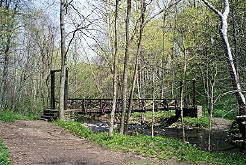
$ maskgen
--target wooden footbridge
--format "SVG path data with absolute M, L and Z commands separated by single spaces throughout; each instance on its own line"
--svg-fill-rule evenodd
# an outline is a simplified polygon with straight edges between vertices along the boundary
M 68 98 L 68 70 L 66 73 L 65 91 L 65 95 L 64 108 L 66 112 L 74 112 L 84 114 L 107 114 L 111 112 L 113 99 L 96 99 L 82 98 L 84 99 L 78 98 L 72 99 Z M 181 112 L 180 113 L 179 99 L 172 99 L 158 98 L 156 99 L 149 99 L 133 99 L 133 105 L 132 112 L 141 112 L 152 111 L 154 103 L 154 107 L 155 111 L 164 111 L 175 110 L 177 115 L 179 116 Z M 55 98 L 55 73 L 61 70 L 51 70 L 50 74 L 51 78 L 50 91 L 50 108 L 44 110 L 44 114 L 41 118 L 50 119 L 55 119 L 58 115 L 58 109 L 56 109 L 56 103 L 59 103 Z M 195 80 L 192 80 L 193 92 L 193 96 L 191 106 L 184 100 L 184 111 L 185 115 L 197 116 L 196 95 L 196 89 Z M 116 106 L 116 113 L 120 113 L 122 109 L 122 99 L 117 99 Z

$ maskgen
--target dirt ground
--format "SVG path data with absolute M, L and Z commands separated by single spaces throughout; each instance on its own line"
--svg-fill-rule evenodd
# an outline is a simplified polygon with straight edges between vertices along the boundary
M 187 163 L 180 162 L 175 160 L 161 161 L 154 159 L 141 157 L 132 153 L 125 153 L 112 151 L 108 149 L 101 147 L 95 143 L 85 139 L 82 139 L 73 135 L 66 130 L 62 128 L 55 126 L 50 123 L 43 121 L 18 121 L 15 123 L 8 124 L 0 122 L 0 137 L 3 139 L 5 144 L 9 147 L 11 154 L 11 161 L 13 165 L 37 165 L 41 164 L 50 165 L 93 165 L 111 165 L 142 164 L 154 164 L 187 165 Z
M 220 118 L 212 118 L 213 130 L 229 130 L 230 126 L 231 126 L 232 122 L 228 120 Z

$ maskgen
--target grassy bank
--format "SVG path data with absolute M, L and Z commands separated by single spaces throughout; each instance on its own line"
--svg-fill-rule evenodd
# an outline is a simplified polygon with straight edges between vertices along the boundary
M 23 116 L 15 113 L 11 111 L 1 111 L 0 114 L 0 121 L 6 122 L 8 123 L 15 122 L 17 120 L 33 120 L 38 119 L 38 117 L 30 116 Z
M 2 140 L 0 138 L 0 165 L 9 165 L 10 163 L 10 154 L 8 149 L 4 144 Z
M 81 137 L 87 138 L 91 140 L 96 142 L 102 146 L 110 148 L 116 150 L 127 152 L 132 152 L 143 155 L 143 156 L 154 157 L 161 159 L 172 159 L 172 158 L 184 161 L 199 163 L 201 162 L 206 163 L 222 164 L 225 165 L 225 164 L 232 165 L 232 164 L 239 165 L 246 165 L 246 156 L 241 153 L 236 153 L 214 152 L 208 152 L 201 150 L 194 146 L 190 144 L 184 143 L 182 141 L 178 140 L 160 137 L 158 136 L 153 138 L 149 136 L 144 136 L 140 135 L 134 136 L 127 136 L 116 134 L 112 137 L 110 137 L 105 133 L 93 133 L 89 128 L 83 127 L 81 123 L 75 122 L 67 122 L 57 121 L 53 124 L 60 126 L 69 130 L 77 135 Z
M 184 121 L 185 127 L 189 128 L 190 127 L 208 127 L 209 123 L 209 118 L 207 117 L 194 118 L 188 117 L 184 117 Z M 173 116 L 175 116 L 175 111 L 159 111 L 154 113 L 155 121 L 157 123 L 161 123 L 166 120 L 165 119 L 169 118 Z M 145 123 L 147 124 L 151 124 L 152 120 L 152 112 L 147 112 L 144 114 L 145 118 Z M 142 114 L 138 112 L 134 112 L 136 113 L 132 113 L 132 120 L 130 121 L 136 121 L 141 122 L 141 118 Z M 180 120 L 173 125 L 176 125 L 177 127 L 181 125 L 181 121 Z
M 194 118 L 188 117 L 184 117 L 184 123 L 186 127 L 198 127 L 196 126 L 202 127 L 200 126 L 204 127 L 208 127 L 209 123 L 209 118 L 207 117 Z

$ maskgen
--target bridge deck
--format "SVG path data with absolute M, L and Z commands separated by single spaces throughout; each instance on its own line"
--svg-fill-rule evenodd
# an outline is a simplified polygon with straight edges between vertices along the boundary
M 111 99 L 68 99 L 67 104 L 67 108 L 64 113 L 70 114 L 69 113 L 90 114 L 108 114 L 111 112 L 112 108 L 112 104 L 113 100 Z M 177 116 L 180 116 L 181 110 L 180 112 L 180 108 L 176 99 L 155 99 L 154 102 L 154 110 L 157 111 L 164 111 L 175 110 Z M 153 109 L 153 100 L 151 99 L 133 99 L 133 105 L 132 112 L 141 112 L 152 111 Z M 58 117 L 58 109 L 45 109 L 44 112 L 43 118 L 54 118 L 54 119 Z M 192 116 L 197 116 L 197 112 L 195 107 L 192 107 L 184 106 L 184 114 L 185 116 L 190 114 L 191 112 Z M 116 113 L 120 113 L 122 110 L 122 100 L 118 98 L 116 106 Z

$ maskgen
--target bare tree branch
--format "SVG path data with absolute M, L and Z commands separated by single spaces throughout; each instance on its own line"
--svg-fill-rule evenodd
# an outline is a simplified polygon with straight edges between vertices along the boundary
M 221 17 L 223 16 L 221 12 L 219 11 L 212 5 L 206 0 L 202 0 L 209 8 Z

